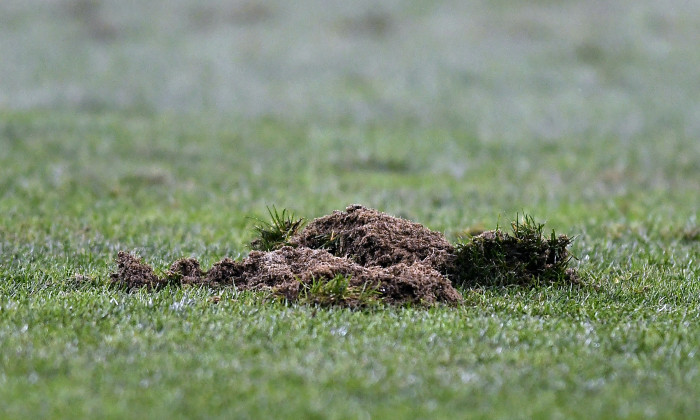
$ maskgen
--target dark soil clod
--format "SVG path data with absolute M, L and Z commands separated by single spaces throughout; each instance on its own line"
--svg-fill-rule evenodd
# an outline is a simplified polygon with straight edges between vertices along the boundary
M 219 285 L 220 286 L 233 285 L 235 280 L 241 276 L 243 272 L 242 269 L 242 264 L 229 258 L 224 258 L 224 259 L 214 264 L 210 270 L 202 275 L 205 279 L 204 282 L 213 286 Z
M 198 261 L 192 258 L 187 258 L 178 260 L 171 265 L 165 277 L 178 281 L 177 280 L 184 284 L 196 282 L 201 278 L 203 274 Z
M 167 280 L 159 278 L 154 272 L 152 268 L 146 264 L 139 258 L 123 251 L 119 251 L 117 258 L 117 272 L 110 275 L 111 280 L 116 283 L 124 286 L 131 290 L 140 288 L 155 289 L 161 288 L 167 284 Z

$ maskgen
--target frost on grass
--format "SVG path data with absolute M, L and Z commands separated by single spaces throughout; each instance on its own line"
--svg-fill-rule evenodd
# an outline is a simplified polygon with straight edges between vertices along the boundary
M 499 286 L 513 284 L 526 286 L 547 282 L 577 282 L 578 278 L 573 270 L 568 268 L 570 239 L 564 235 L 547 237 L 542 236 L 543 226 L 529 217 L 512 225 L 513 233 L 509 235 L 499 230 L 489 231 L 452 246 L 441 233 L 431 231 L 422 225 L 358 205 L 353 205 L 312 221 L 302 230 L 302 221 L 285 212 L 271 211 L 272 223 L 255 226 L 258 237 L 252 244 L 253 251 L 240 262 L 227 258 L 215 264 L 207 271 L 202 270 L 197 260 L 190 258 L 178 260 L 160 278 L 141 259 L 121 251 L 117 259 L 117 272 L 111 276 L 113 282 L 131 289 L 146 287 L 153 290 L 166 285 L 205 285 L 211 287 L 234 286 L 240 290 L 266 291 L 291 302 L 358 307 L 370 306 L 376 303 L 430 305 L 439 303 L 459 304 L 463 297 L 455 287 Z

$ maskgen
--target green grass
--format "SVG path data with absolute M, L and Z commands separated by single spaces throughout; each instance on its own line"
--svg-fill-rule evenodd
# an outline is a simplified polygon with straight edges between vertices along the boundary
M 699 236 L 700 157 L 697 68 L 699 63 L 697 3 L 625 1 L 615 5 L 597 2 L 395 3 L 370 16 L 368 5 L 320 7 L 308 1 L 293 9 L 270 1 L 257 11 L 229 10 L 221 3 L 151 1 L 141 9 L 117 1 L 21 3 L 0 1 L 0 109 L 0 418 L 697 418 L 700 414 L 700 247 Z M 598 289 L 553 285 L 465 289 L 462 307 L 344 309 L 282 304 L 262 295 L 196 288 L 128 292 L 107 287 L 118 250 L 136 251 L 161 274 L 179 257 L 197 257 L 205 270 L 221 258 L 246 256 L 257 219 L 267 219 L 266 206 L 275 205 L 312 218 L 353 204 L 359 203 L 420 222 L 455 241 L 462 233 L 492 227 L 518 214 L 533 214 L 550 229 L 574 237 L 572 265 Z
M 700 311 L 696 200 L 698 185 L 690 178 L 669 170 L 673 163 L 661 159 L 648 166 L 630 166 L 624 195 L 604 187 L 605 144 L 566 143 L 579 154 L 575 163 L 564 163 L 560 155 L 534 145 L 517 151 L 476 148 L 479 170 L 463 181 L 431 170 L 397 174 L 368 168 L 339 170 L 329 161 L 343 141 L 318 135 L 325 147 L 307 143 L 307 126 L 269 120 L 199 123 L 199 118 L 135 117 L 113 114 L 68 114 L 44 111 L 3 113 L 0 288 L 0 396 L 3 418 L 50 417 L 272 417 L 448 417 L 463 416 L 486 417 L 693 417 L 698 413 L 700 328 L 696 326 Z M 550 217 L 547 225 L 576 236 L 572 250 L 579 259 L 571 263 L 601 289 L 550 286 L 535 288 L 486 288 L 464 291 L 466 302 L 461 308 L 381 308 L 359 311 L 280 305 L 263 296 L 194 288 L 130 294 L 107 287 L 117 249 L 137 250 L 162 273 L 177 257 L 196 256 L 206 268 L 222 257 L 243 255 L 254 233 L 250 214 L 262 218 L 265 204 L 274 202 L 315 217 L 355 201 L 411 217 L 453 237 L 472 225 L 494 226 L 520 207 Z M 432 129 L 388 125 L 370 130 L 389 144 L 419 148 Z M 547 163 L 519 174 L 521 189 L 500 188 L 502 178 L 512 177 L 516 160 L 525 158 Z M 548 171 L 577 173 L 568 184 L 538 184 Z M 653 189 L 645 183 L 647 173 L 659 173 L 674 189 Z M 450 159 L 432 146 L 415 155 L 427 160 Z M 592 199 L 571 186 L 597 185 Z M 639 150 L 654 150 L 655 142 L 639 142 Z M 264 162 L 268 170 L 255 175 L 255 162 Z M 236 143 L 236 150 L 219 146 Z
M 380 291 L 369 283 L 365 283 L 361 286 L 354 286 L 350 285 L 351 276 L 339 274 L 331 278 L 313 278 L 310 284 L 302 284 L 299 299 L 301 303 L 313 305 L 321 307 L 342 306 L 347 306 L 351 308 L 355 308 L 366 309 L 378 305 L 380 301 L 379 299 Z

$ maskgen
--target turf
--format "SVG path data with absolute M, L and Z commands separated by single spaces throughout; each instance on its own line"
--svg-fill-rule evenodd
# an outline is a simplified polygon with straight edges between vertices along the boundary
M 272 2 L 254 26 L 222 22 L 205 31 L 195 23 L 224 16 L 181 2 L 170 11 L 162 1 L 149 3 L 162 20 L 146 30 L 141 15 L 110 1 L 100 19 L 77 9 L 56 10 L 72 2 L 45 2 L 35 9 L 12 1 L 1 4 L 2 54 L 0 100 L 0 418 L 697 418 L 700 413 L 700 295 L 699 240 L 700 150 L 694 69 L 700 60 L 693 12 L 676 12 L 677 1 L 660 11 L 655 2 L 633 2 L 601 12 L 574 2 L 536 2 L 527 7 L 494 1 L 494 5 L 390 6 L 377 17 L 335 6 L 311 20 L 332 35 L 313 45 L 314 26 L 280 37 L 305 19 Z M 107 287 L 118 249 L 135 250 L 159 271 L 180 257 L 197 257 L 205 269 L 222 258 L 245 256 L 258 219 L 267 220 L 267 205 L 315 218 L 356 202 L 422 223 L 455 239 L 465 232 L 504 226 L 518 213 L 530 214 L 554 231 L 572 236 L 573 264 L 597 289 L 555 286 L 465 289 L 463 307 L 384 308 L 356 311 L 274 303 L 254 294 L 194 288 L 128 293 Z M 214 40 L 229 37 L 241 44 L 220 56 Z M 333 55 L 336 47 L 375 65 L 356 69 L 351 58 Z M 241 56 L 250 58 L 229 74 L 223 62 Z M 450 54 L 464 36 L 473 47 Z M 369 24 L 370 37 L 352 32 Z M 267 36 L 288 44 L 266 43 Z
M 576 199 L 572 185 L 540 184 L 538 171 L 529 171 L 518 178 L 553 198 L 530 197 L 527 187 L 511 191 L 499 189 L 491 174 L 512 171 L 514 155 L 507 151 L 492 154 L 478 173 L 465 182 L 431 171 L 406 174 L 367 170 L 337 170 L 331 161 L 332 141 L 320 152 L 307 142 L 304 127 L 265 120 L 198 125 L 196 120 L 46 112 L 4 113 L 3 197 L 1 202 L 2 266 L 0 329 L 2 347 L 0 389 L 4 417 L 242 416 L 349 417 L 398 415 L 407 417 L 492 416 L 692 416 L 697 413 L 700 331 L 696 326 L 700 305 L 699 268 L 694 207 L 698 184 L 678 176 L 676 189 L 655 191 L 636 184 L 623 196 Z M 557 288 L 465 290 L 466 304 L 459 309 L 440 307 L 429 310 L 405 308 L 356 312 L 274 304 L 255 296 L 195 288 L 131 294 L 106 287 L 117 249 L 135 249 L 162 271 L 176 257 L 197 256 L 206 267 L 222 257 L 244 254 L 256 221 L 246 216 L 265 217 L 265 204 L 271 201 L 313 215 L 355 201 L 376 203 L 454 235 L 472 225 L 495 226 L 517 203 L 538 214 L 549 214 L 551 226 L 574 235 L 575 266 L 600 286 L 598 290 Z M 398 148 L 410 137 L 430 136 L 427 132 L 390 127 L 372 131 Z M 592 147 L 581 149 L 576 161 L 583 167 L 599 166 L 604 156 Z M 557 164 L 558 156 L 535 147 L 514 156 Z M 600 172 L 570 169 L 581 185 L 600 182 Z M 248 124 L 251 135 L 231 134 L 237 124 Z M 426 160 L 442 158 L 425 148 Z M 266 170 L 252 176 L 257 161 Z M 431 196 L 450 194 L 435 204 Z M 11 132 L 22 133 L 21 141 L 11 139 Z M 328 183 L 344 187 L 330 192 Z M 312 156 L 317 165 L 302 165 Z

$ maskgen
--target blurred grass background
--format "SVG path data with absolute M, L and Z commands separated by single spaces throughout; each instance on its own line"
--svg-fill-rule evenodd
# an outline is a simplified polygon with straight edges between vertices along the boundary
M 700 125 L 699 87 L 696 70 L 700 64 L 699 32 L 700 1 L 545 1 L 520 2 L 402 1 L 371 2 L 313 1 L 193 1 L 39 0 L 29 5 L 24 1 L 6 0 L 0 5 L 1 105 L 8 109 L 49 108 L 146 112 L 201 112 L 232 116 L 271 116 L 317 122 L 384 123 L 387 119 L 444 125 L 470 132 L 484 142 L 514 143 L 521 140 L 604 137 L 628 143 L 641 134 L 697 136 Z

